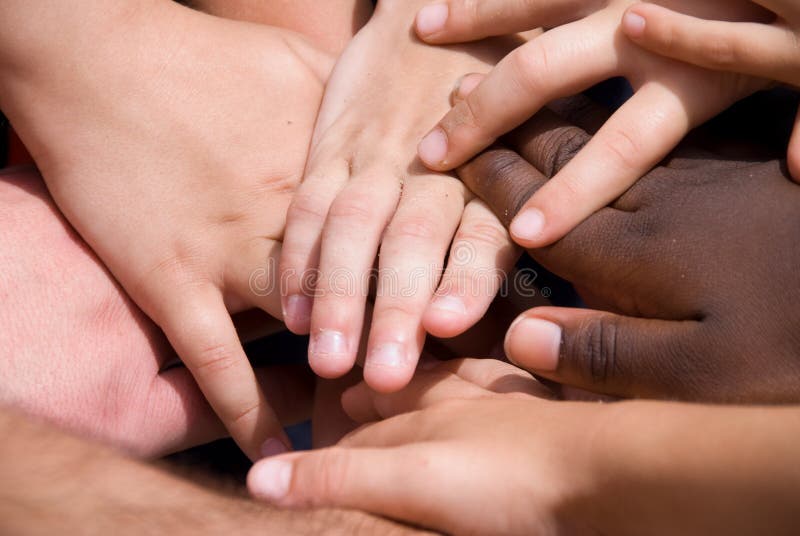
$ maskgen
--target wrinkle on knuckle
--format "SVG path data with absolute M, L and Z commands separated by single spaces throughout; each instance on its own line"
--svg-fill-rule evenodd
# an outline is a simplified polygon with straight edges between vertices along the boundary
M 318 196 L 314 194 L 302 192 L 298 192 L 294 197 L 290 203 L 287 215 L 287 221 L 301 221 L 324 222 L 328 213 L 328 204 Z
M 563 127 L 552 131 L 542 142 L 539 147 L 539 152 L 540 156 L 539 161 L 542 162 L 542 171 L 547 177 L 551 177 L 555 175 L 569 163 L 584 147 L 589 139 L 587 134 L 577 127 Z
M 429 242 L 434 240 L 439 236 L 440 226 L 430 217 L 423 215 L 405 215 L 392 221 L 386 230 L 385 241 L 404 241 L 414 243 L 421 241 Z
M 604 385 L 608 383 L 615 377 L 616 367 L 617 336 L 618 328 L 616 318 L 609 314 L 583 322 L 579 327 L 576 340 L 579 344 L 571 349 L 573 353 L 577 358 L 587 376 L 592 382 L 598 385 Z
M 604 134 L 603 139 L 604 152 L 610 154 L 619 163 L 619 167 L 623 170 L 635 170 L 638 166 L 637 158 L 643 153 L 641 143 L 624 130 L 620 129 L 616 129 Z
M 211 342 L 200 347 L 193 355 L 192 369 L 197 376 L 212 378 L 223 372 L 233 369 L 239 363 L 236 355 L 227 344 Z
M 547 49 L 536 41 L 532 41 L 528 46 L 524 46 L 508 56 L 509 60 L 509 66 L 513 75 L 513 80 L 517 83 L 522 94 L 536 96 L 547 94 L 547 81 L 551 80 L 548 53 Z
M 357 193 L 353 193 L 337 197 L 327 213 L 326 223 L 336 225 L 343 223 L 360 227 L 368 226 L 377 220 L 377 215 L 374 200 L 369 196 Z
M 472 221 L 459 233 L 454 241 L 455 244 L 463 242 L 470 244 L 482 246 L 491 250 L 502 248 L 510 244 L 510 238 L 508 232 L 499 222 L 485 219 L 476 221 Z
M 317 504 L 320 499 L 326 501 L 335 501 L 342 498 L 351 469 L 352 457 L 348 455 L 346 450 L 334 447 L 320 451 L 315 463 L 316 468 L 311 475 L 315 482 L 308 482 L 309 487 L 316 491 L 307 497 L 307 504 Z

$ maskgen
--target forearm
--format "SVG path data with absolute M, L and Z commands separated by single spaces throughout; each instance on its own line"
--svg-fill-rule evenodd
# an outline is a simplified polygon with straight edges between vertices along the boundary
M 800 443 L 800 408 L 732 408 L 675 404 L 633 402 L 620 404 L 618 408 L 609 408 L 613 417 L 600 435 L 596 473 L 603 476 L 590 502 L 594 526 L 603 533 L 624 534 L 640 534 L 645 526 L 650 534 L 789 534 L 795 532 L 800 494 L 800 466 L 797 462 L 797 450 Z
M 58 533 L 67 534 L 223 534 L 363 534 L 403 534 L 415 532 L 365 514 L 333 510 L 306 512 L 281 511 L 253 503 L 236 492 L 226 495 L 186 480 L 150 465 L 125 458 L 111 450 L 79 440 L 0 408 L 0 431 L 4 438 L 0 450 L 0 533 L 21 535 Z
M 372 3 L 368 0 L 301 0 L 290 2 L 283 0 L 191 0 L 184 3 L 190 6 L 214 15 L 275 26 L 295 31 L 304 35 L 320 48 L 331 54 L 338 55 L 352 37 L 368 20 L 372 12 Z

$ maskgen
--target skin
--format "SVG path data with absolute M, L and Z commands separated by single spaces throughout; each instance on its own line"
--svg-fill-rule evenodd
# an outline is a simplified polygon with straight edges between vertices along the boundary
M 800 87 L 800 51 L 797 46 L 800 35 L 800 13 L 795 2 L 784 0 L 769 0 L 755 2 L 775 14 L 770 23 L 758 21 L 733 23 L 713 17 L 709 20 L 694 17 L 656 5 L 643 3 L 632 6 L 625 14 L 621 27 L 627 37 L 638 45 L 658 54 L 709 69 L 741 73 Z M 793 179 L 800 181 L 800 113 L 796 119 L 794 132 L 789 145 L 787 160 Z
M 541 247 L 557 241 L 591 214 L 611 202 L 670 152 L 693 127 L 701 124 L 737 100 L 766 85 L 762 80 L 742 75 L 702 69 L 651 54 L 618 35 L 623 13 L 635 0 L 590 1 L 585 3 L 568 0 L 556 2 L 492 0 L 481 3 L 481 9 L 469 9 L 475 4 L 466 0 L 455 0 L 435 5 L 446 6 L 445 15 L 452 11 L 455 17 L 450 26 L 441 17 L 438 31 L 432 23 L 430 12 L 420 12 L 415 26 L 420 37 L 433 44 L 452 43 L 483 37 L 494 27 L 499 32 L 526 30 L 544 24 L 552 29 L 509 54 L 465 98 L 457 103 L 419 144 L 419 155 L 428 167 L 441 171 L 455 168 L 492 143 L 498 136 L 515 128 L 551 100 L 577 93 L 607 79 L 621 75 L 631 83 L 635 93 L 607 122 L 588 145 L 556 177 L 532 197 L 509 228 L 515 242 L 526 247 Z M 701 16 L 708 13 L 724 12 L 726 20 L 749 20 L 763 13 L 748 2 L 690 2 L 671 0 L 667 3 Z
M 557 382 L 611 395 L 712 401 L 781 403 L 800 401 L 800 348 L 796 262 L 800 262 L 794 236 L 800 222 L 795 206 L 800 200 L 800 189 L 789 177 L 783 161 L 752 151 L 760 146 L 750 143 L 750 150 L 736 146 L 734 156 L 723 156 L 686 144 L 605 209 L 598 212 L 553 246 L 528 251 L 543 266 L 574 284 L 592 310 L 543 307 L 526 312 L 510 327 L 505 344 L 507 356 L 519 365 Z M 510 140 L 517 151 L 496 147 L 460 169 L 460 177 L 499 214 L 512 213 L 572 159 L 591 138 L 586 131 L 551 114 L 539 116 Z M 749 125 L 754 140 L 775 123 L 767 116 L 763 125 Z M 593 111 L 587 115 L 579 110 L 577 116 L 585 123 L 602 123 L 602 116 Z
M 0 266 L 4 266 L 0 278 L 0 321 L 5 328 L 0 332 L 0 404 L 54 424 L 73 433 L 110 444 L 137 456 L 155 457 L 201 444 L 228 435 L 185 367 L 168 367 L 177 357 L 158 327 L 136 307 L 93 253 L 64 219 L 51 199 L 37 170 L 25 167 L 0 171 L 0 206 L 9 208 L 0 212 Z M 256 372 L 270 403 L 285 424 L 301 421 L 309 416 L 314 381 L 299 367 L 270 367 Z M 256 338 L 282 328 L 275 322 L 265 321 L 264 314 L 242 313 L 236 315 L 238 331 L 244 339 Z
M 0 532 L 22 536 L 59 533 L 66 534 L 112 534 L 130 535 L 153 534 L 202 535 L 223 534 L 347 534 L 382 534 L 399 535 L 422 533 L 360 512 L 329 509 L 309 512 L 290 512 L 262 506 L 246 500 L 241 491 L 198 474 L 191 475 L 197 482 L 181 478 L 170 472 L 168 466 L 157 467 L 127 458 L 112 450 L 68 435 L 4 408 L 0 408 L 0 429 L 4 438 L 0 451 L 4 462 L 0 464 Z
M 255 464 L 247 480 L 250 491 L 258 498 L 273 504 L 295 507 L 333 505 L 356 507 L 453 534 L 640 534 L 644 526 L 651 534 L 793 534 L 796 530 L 796 498 L 800 485 L 800 474 L 794 463 L 800 418 L 799 408 L 720 407 L 658 402 L 624 402 L 609 404 L 551 401 L 540 397 L 548 393 L 530 374 L 495 360 L 465 360 L 429 365 L 401 393 L 378 394 L 362 383 L 344 394 L 343 404 L 353 418 L 362 422 L 386 419 L 363 426 L 332 448 L 265 459 Z
M 162 329 L 228 430 L 251 459 L 258 458 L 261 446 L 270 438 L 288 444 L 283 431 L 245 357 L 229 312 L 257 307 L 278 318 L 281 314 L 279 295 L 269 288 L 279 255 L 286 211 L 295 187 L 300 181 L 330 59 L 290 31 L 215 18 L 167 1 L 143 0 L 105 4 L 90 2 L 43 8 L 42 2 L 5 2 L 0 10 L 3 23 L 0 65 L 0 103 L 34 157 L 59 208 L 137 304 Z M 93 45 L 102 38 L 104 47 Z
M 375 388 L 386 391 L 399 389 L 410 380 L 427 332 L 448 338 L 464 331 L 484 314 L 502 281 L 496 272 L 509 270 L 518 254 L 501 224 L 482 202 L 477 202 L 455 176 L 427 171 L 416 159 L 415 146 L 426 118 L 447 111 L 453 78 L 466 71 L 487 68 L 507 51 L 507 42 L 437 49 L 424 46 L 409 31 L 421 1 L 408 2 L 381 2 L 373 18 L 356 36 L 339 59 L 328 84 L 316 126 L 305 175 L 289 210 L 280 267 L 285 322 L 294 333 L 310 333 L 309 363 L 316 373 L 325 378 L 339 377 L 351 369 L 356 360 L 362 333 L 368 333 L 363 377 Z M 372 323 L 364 324 L 371 268 L 378 267 Z M 451 259 L 443 277 L 442 271 L 448 251 Z M 439 300 L 431 301 L 438 287 Z

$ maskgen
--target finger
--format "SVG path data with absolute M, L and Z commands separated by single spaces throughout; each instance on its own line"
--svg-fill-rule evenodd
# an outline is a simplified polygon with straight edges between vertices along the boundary
M 618 68 L 617 53 L 612 40 L 591 26 L 597 21 L 591 16 L 578 22 L 557 28 L 516 49 L 503 59 L 493 70 L 465 99 L 458 102 L 419 144 L 418 153 L 423 162 L 432 169 L 445 170 L 454 168 L 462 164 L 479 151 L 490 145 L 498 136 L 516 127 L 547 103 L 559 97 L 574 94 L 597 82 L 614 76 Z
M 800 85 L 800 56 L 797 51 L 797 36 L 788 28 L 776 24 L 712 21 L 681 14 L 653 4 L 642 3 L 629 8 L 622 19 L 622 30 L 633 42 L 656 53 L 710 69 L 736 72 L 795 85 Z
M 514 366 L 495 359 L 459 359 L 443 362 L 425 363 L 417 373 L 409 385 L 399 392 L 387 394 L 378 393 L 370 389 L 365 383 L 361 383 L 347 390 L 342 397 L 342 405 L 345 411 L 353 420 L 363 423 L 389 418 L 402 414 L 425 409 L 448 400 L 480 398 L 496 394 L 513 394 L 529 396 L 550 396 L 549 392 L 527 372 Z
M 310 159 L 304 181 L 298 188 L 288 209 L 281 257 L 279 266 L 283 316 L 288 329 L 297 334 L 308 334 L 310 326 L 314 289 L 318 272 L 320 240 L 329 209 L 339 191 L 351 175 L 349 162 L 326 157 L 324 153 L 318 158 L 326 164 L 316 166 Z
M 448 259 L 448 264 L 435 295 L 424 314 L 423 323 L 428 332 L 437 337 L 449 338 L 463 333 L 483 317 L 517 259 L 520 252 L 501 223 L 486 204 L 475 198 L 466 205 L 458 231 L 455 235 Z
M 275 318 L 282 319 L 282 307 L 278 277 L 278 266 L 281 256 L 281 244 L 273 240 L 259 237 L 254 239 L 243 245 L 237 245 L 235 250 L 226 261 L 226 291 L 234 294 L 250 307 L 257 307 Z
M 381 247 L 376 296 L 364 370 L 365 381 L 373 388 L 380 391 L 393 391 L 402 388 L 410 379 L 422 350 L 425 334 L 422 324 L 422 316 L 439 282 L 447 249 L 459 223 L 464 207 L 467 191 L 463 184 L 455 178 L 444 176 L 415 176 L 405 182 L 402 199 L 384 235 Z
M 711 395 L 700 386 L 717 385 L 720 372 L 709 366 L 696 352 L 697 342 L 706 336 L 703 323 L 698 321 L 673 321 L 633 318 L 602 312 L 580 309 L 544 307 L 525 312 L 508 330 L 505 346 L 509 359 L 517 365 L 549 379 L 595 392 L 626 397 L 675 398 L 704 399 Z
M 795 123 L 789 145 L 787 158 L 789 171 L 794 181 L 800 183 L 800 110 L 799 108 L 795 119 Z
M 511 2 L 504 0 L 450 0 L 446 2 L 436 2 L 422 8 L 418 13 L 415 20 L 415 31 L 422 40 L 432 44 L 456 43 L 479 40 L 487 37 L 505 35 L 524 31 L 539 27 L 555 27 L 582 18 L 602 5 L 601 1 L 565 0 L 548 1 L 544 0 L 526 0 Z
M 259 458 L 262 445 L 269 439 L 281 442 L 288 448 L 289 443 L 277 418 L 267 402 L 240 342 L 230 316 L 224 305 L 218 290 L 205 286 L 184 290 L 178 300 L 170 301 L 159 314 L 158 321 L 176 351 L 192 374 L 201 390 L 231 435 L 247 455 L 254 460 Z
M 385 171 L 379 169 L 357 174 L 332 203 L 325 225 L 321 246 L 319 273 L 311 322 L 311 338 L 309 346 L 309 364 L 316 373 L 325 378 L 335 378 L 347 373 L 354 365 L 362 328 L 372 268 L 384 230 L 396 207 L 400 194 L 400 180 L 392 174 L 387 175 Z
M 696 110 L 708 110 L 708 105 L 696 96 L 676 93 L 674 89 L 657 83 L 649 83 L 643 87 L 617 111 L 575 157 L 554 177 L 538 190 L 516 217 L 509 228 L 514 241 L 528 249 L 546 246 L 561 238 L 595 211 L 609 204 L 662 159 L 675 147 L 694 124 L 703 119 L 701 115 L 690 113 Z

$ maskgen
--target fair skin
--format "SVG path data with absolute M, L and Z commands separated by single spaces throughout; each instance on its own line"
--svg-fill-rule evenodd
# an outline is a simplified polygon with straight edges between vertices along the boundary
M 331 505 L 359 508 L 449 533 L 469 534 L 641 534 L 643 526 L 652 534 L 793 534 L 796 530 L 796 498 L 800 488 L 800 473 L 795 462 L 800 426 L 800 410 L 793 408 L 692 406 L 673 403 L 627 402 L 608 404 L 549 401 L 540 397 L 544 388 L 528 373 L 496 361 L 467 359 L 432 365 L 418 373 L 410 385 L 400 393 L 379 395 L 362 384 L 344 394 L 343 403 L 352 417 L 363 422 L 381 420 L 356 430 L 333 448 L 263 460 L 255 465 L 248 478 L 249 489 L 257 498 L 290 508 Z
M 549 101 L 578 92 L 604 80 L 620 75 L 628 79 L 636 93 L 614 114 L 579 155 L 529 201 L 509 228 L 515 241 L 526 247 L 542 247 L 559 239 L 595 211 L 608 204 L 659 161 L 693 128 L 744 96 L 764 86 L 766 82 L 753 77 L 698 68 L 653 55 L 618 36 L 621 17 L 634 0 L 613 0 L 606 2 L 563 0 L 556 2 L 489 0 L 480 3 L 480 9 L 468 9 L 475 3 L 464 0 L 453 0 L 430 5 L 417 16 L 416 31 L 421 38 L 432 44 L 459 42 L 544 25 L 552 29 L 508 55 L 485 79 L 468 81 L 461 89 L 466 98 L 458 102 L 420 143 L 419 156 L 431 169 L 448 170 L 462 164 L 501 135 L 520 124 Z M 689 2 L 674 0 L 667 2 L 699 15 L 722 12 L 727 20 L 749 20 L 764 14 L 748 2 Z
M 500 222 L 453 175 L 427 171 L 416 159 L 415 146 L 427 118 L 446 112 L 454 78 L 466 71 L 488 69 L 508 48 L 509 42 L 436 49 L 422 45 L 410 32 L 415 11 L 424 4 L 419 0 L 411 2 L 381 1 L 372 19 L 356 36 L 339 59 L 329 82 L 315 130 L 304 179 L 289 209 L 280 268 L 285 324 L 296 333 L 310 333 L 309 362 L 316 373 L 326 378 L 337 378 L 351 369 L 357 358 L 363 333 L 366 340 L 364 378 L 374 388 L 385 391 L 400 389 L 411 377 L 427 331 L 438 336 L 453 336 L 467 329 L 485 313 L 502 280 L 497 273 L 509 270 L 518 253 Z M 363 325 L 370 283 L 369 272 L 374 265 L 378 268 L 374 309 L 368 332 Z M 451 259 L 444 276 L 440 275 L 448 252 Z
M 158 467 L 129 459 L 110 449 L 68 435 L 0 406 L 0 427 L 4 440 L 0 448 L 0 533 L 22 536 L 48 534 L 112 534 L 137 536 L 143 534 L 206 535 L 231 534 L 253 535 L 274 534 L 313 535 L 323 533 L 332 535 L 383 534 L 398 536 L 423 533 L 370 515 L 357 512 L 330 509 L 307 512 L 284 511 L 260 505 L 245 499 L 242 493 L 228 484 L 217 482 L 197 471 L 188 475 L 198 482 L 193 482 L 171 473 L 169 466 Z
M 0 103 L 34 157 L 56 204 L 138 305 L 163 330 L 217 414 L 244 451 L 254 460 L 267 439 L 286 445 L 285 435 L 247 360 L 229 313 L 254 307 L 280 318 L 280 297 L 268 288 L 280 251 L 286 209 L 301 175 L 330 59 L 292 32 L 210 17 L 170 2 L 151 0 L 106 3 L 84 2 L 59 5 L 21 0 L 3 3 L 1 11 Z
M 796 3 L 788 0 L 762 0 L 755 3 L 773 12 L 775 16 L 771 22 L 726 22 L 722 20 L 708 20 L 691 16 L 656 5 L 644 3 L 635 5 L 628 9 L 623 19 L 622 28 L 626 36 L 635 43 L 655 53 L 709 69 L 741 73 L 794 86 L 800 88 L 800 12 Z M 791 173 L 796 181 L 800 181 L 800 113 L 795 121 L 795 130 L 789 145 L 787 161 Z
M 139 457 L 157 457 L 226 436 L 225 428 L 209 406 L 189 372 L 184 367 L 167 367 L 177 357 L 156 325 L 135 306 L 98 259 L 63 218 L 49 196 L 40 175 L 34 168 L 17 168 L 0 171 L 0 216 L 0 267 L 0 293 L 3 297 L 0 317 L 0 404 L 49 422 L 81 436 L 110 444 Z M 298 367 L 270 367 L 256 371 L 270 404 L 285 424 L 308 418 L 314 381 Z M 265 314 L 254 311 L 235 315 L 237 329 L 243 338 L 256 338 L 281 328 L 277 321 L 265 322 Z

